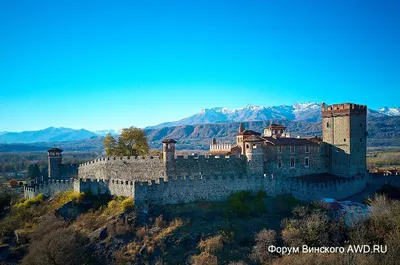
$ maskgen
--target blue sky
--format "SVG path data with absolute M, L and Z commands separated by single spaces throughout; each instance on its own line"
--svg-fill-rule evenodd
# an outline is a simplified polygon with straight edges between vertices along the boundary
M 248 104 L 263 105 L 278 105 L 309 101 L 335 103 L 353 101 L 376 109 L 383 106 L 399 106 L 400 64 L 400 1 L 266 1 L 164 1 L 37 1 L 1 0 L 0 8 L 0 131 L 36 130 L 51 126 L 91 129 L 120 128 L 132 125 L 142 127 L 183 118 L 206 108 L 221 106 L 232 108 L 242 107 Z

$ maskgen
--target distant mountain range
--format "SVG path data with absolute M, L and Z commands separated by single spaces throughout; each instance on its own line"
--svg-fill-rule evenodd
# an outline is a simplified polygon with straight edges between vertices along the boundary
M 198 113 L 189 117 L 176 121 L 163 123 L 158 125 L 146 127 L 152 129 L 175 126 L 203 124 L 211 123 L 232 122 L 257 121 L 276 119 L 283 119 L 291 121 L 300 121 L 315 122 L 321 120 L 321 103 L 308 103 L 298 103 L 291 105 L 269 106 L 262 106 L 248 105 L 243 108 L 231 109 L 220 107 L 202 110 Z M 383 107 L 378 110 L 368 109 L 368 115 L 372 117 L 397 116 L 400 116 L 400 107 L 394 108 Z
M 6 132 L 0 135 L 0 143 L 24 143 L 47 142 L 72 141 L 87 139 L 93 137 L 99 136 L 93 132 L 83 129 L 78 130 L 67 128 L 58 128 L 50 127 L 45 129 L 36 131 L 10 132 Z
M 301 122 L 305 122 L 310 126 L 321 121 L 321 104 L 317 103 L 299 103 L 292 105 L 286 105 L 266 107 L 252 105 L 248 105 L 243 108 L 231 109 L 219 107 L 220 108 L 204 109 L 196 114 L 178 121 L 164 123 L 154 126 L 147 127 L 146 131 L 149 136 L 149 140 L 156 139 L 158 140 L 166 136 L 183 139 L 187 138 L 189 131 L 192 139 L 197 138 L 217 136 L 221 134 L 228 127 L 220 126 L 213 126 L 209 127 L 209 124 L 218 124 L 227 123 L 232 124 L 236 122 L 276 120 L 285 121 L 300 122 L 295 124 L 302 124 Z M 35 143 L 41 142 L 50 143 L 54 143 L 80 141 L 91 138 L 98 138 L 110 133 L 114 136 L 118 135 L 122 131 L 110 129 L 106 130 L 90 131 L 83 129 L 78 130 L 67 128 L 58 128 L 50 127 L 45 129 L 36 131 L 12 132 L 0 132 L 0 143 L 6 144 Z M 400 107 L 396 108 L 383 107 L 378 110 L 368 110 L 368 119 L 400 116 Z M 210 133 L 200 132 L 203 128 L 208 128 L 214 131 Z M 298 130 L 302 133 L 306 131 Z
M 155 129 L 145 129 L 148 140 L 151 148 L 161 150 L 161 140 L 165 138 L 173 138 L 178 141 L 177 150 L 208 150 L 212 138 L 215 137 L 219 140 L 234 143 L 237 132 L 240 122 L 234 122 L 232 123 L 215 123 L 195 125 L 185 125 L 173 127 L 166 127 Z M 369 148 L 388 149 L 400 149 L 400 116 L 390 116 L 378 117 L 368 116 L 368 137 L 367 144 Z M 20 152 L 45 151 L 51 147 L 56 146 L 66 151 L 90 152 L 94 152 L 100 155 L 103 151 L 103 136 L 94 136 L 88 139 L 72 141 L 45 142 L 35 143 L 0 144 L 0 152 Z M 321 137 L 321 122 L 290 121 L 283 119 L 278 120 L 260 121 L 255 121 L 245 122 L 245 127 L 257 131 L 262 132 L 265 125 L 269 125 L 269 122 L 279 123 L 285 125 L 295 138 L 296 134 L 303 137 L 316 135 Z

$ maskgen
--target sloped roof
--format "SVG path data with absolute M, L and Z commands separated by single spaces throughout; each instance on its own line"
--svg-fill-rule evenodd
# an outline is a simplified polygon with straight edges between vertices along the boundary
M 174 139 L 168 138 L 166 139 L 165 139 L 161 142 L 164 143 L 177 143 Z
M 250 136 L 245 138 L 243 141 L 246 142 L 264 142 L 264 139 L 262 137 L 254 135 L 250 135 Z
M 262 137 L 267 143 L 271 143 L 273 145 L 318 145 L 321 141 L 318 140 L 320 139 L 312 138 L 294 138 L 276 137 L 278 138 L 272 137 Z
M 251 130 L 247 129 L 243 131 L 238 133 L 238 135 L 261 135 L 261 133 L 253 131 L 254 130 Z

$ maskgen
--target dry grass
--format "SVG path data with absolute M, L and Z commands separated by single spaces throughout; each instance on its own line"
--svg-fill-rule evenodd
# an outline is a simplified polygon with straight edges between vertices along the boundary
M 374 152 L 370 154 L 367 158 L 367 164 L 368 168 L 372 168 L 377 166 L 400 165 L 400 151 L 383 151 L 379 152 Z
M 204 240 L 201 240 L 199 244 L 198 243 L 198 248 L 205 252 L 212 254 L 214 254 L 218 252 L 222 249 L 223 245 L 223 236 L 221 235 L 216 235 L 218 236 L 211 237 Z

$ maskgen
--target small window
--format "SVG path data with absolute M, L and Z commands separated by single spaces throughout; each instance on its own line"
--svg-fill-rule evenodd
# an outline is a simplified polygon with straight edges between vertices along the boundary
M 305 153 L 309 153 L 310 152 L 309 147 L 307 144 L 305 147 Z
M 305 157 L 305 159 L 304 163 L 305 167 L 309 167 L 309 157 Z
M 250 148 L 249 144 L 246 144 L 246 148 L 249 149 Z
M 277 164 L 278 168 L 282 168 L 282 159 L 280 158 L 278 158 Z
M 290 153 L 293 154 L 295 153 L 295 146 L 292 146 L 291 144 L 290 149 Z
M 281 153 L 282 151 L 282 147 L 280 144 L 277 148 L 278 153 Z
M 346 142 L 346 138 L 344 138 L 344 142 Z
M 290 167 L 293 168 L 295 167 L 295 159 L 296 158 L 292 157 L 290 159 Z
M 331 127 L 330 126 L 330 122 L 327 122 L 326 125 L 327 128 Z

